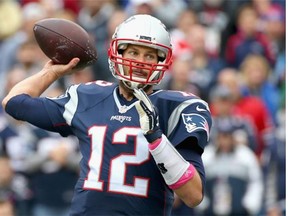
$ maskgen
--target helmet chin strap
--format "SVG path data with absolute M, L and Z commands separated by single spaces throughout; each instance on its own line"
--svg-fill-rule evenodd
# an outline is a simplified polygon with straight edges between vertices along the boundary
M 130 81 L 126 81 L 122 80 L 123 84 L 128 88 L 132 90 L 134 90 L 136 87 L 136 89 L 143 88 L 144 89 L 147 85 L 148 84 L 144 85 L 136 82 Z M 142 85 L 144 86 L 141 86 Z

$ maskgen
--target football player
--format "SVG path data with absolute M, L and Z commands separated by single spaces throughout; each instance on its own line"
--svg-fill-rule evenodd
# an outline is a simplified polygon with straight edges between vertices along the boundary
M 74 135 L 78 137 L 81 152 L 83 157 L 80 163 L 81 171 L 72 202 L 71 215 L 170 215 L 175 192 L 185 204 L 192 208 L 202 202 L 205 178 L 201 155 L 209 139 L 209 132 L 211 125 L 211 117 L 207 103 L 190 93 L 174 91 L 155 90 L 153 86 L 159 83 L 163 77 L 164 73 L 172 63 L 172 48 L 169 34 L 164 25 L 157 19 L 149 15 L 136 15 L 129 18 L 117 27 L 114 34 L 108 51 L 109 55 L 109 66 L 114 76 L 119 80 L 118 84 L 99 80 L 94 82 L 74 85 L 68 88 L 65 94 L 55 98 L 40 97 L 42 93 L 56 80 L 70 73 L 80 60 L 75 58 L 65 65 L 57 65 L 49 60 L 40 72 L 16 84 L 3 100 L 3 105 L 8 113 L 16 119 L 23 120 L 47 130 L 57 132 L 64 136 Z

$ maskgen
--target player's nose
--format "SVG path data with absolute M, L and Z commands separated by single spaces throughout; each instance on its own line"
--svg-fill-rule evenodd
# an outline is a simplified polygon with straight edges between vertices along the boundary
M 137 56 L 137 65 L 143 65 L 144 62 L 145 64 L 145 55 L 143 54 L 141 54 Z

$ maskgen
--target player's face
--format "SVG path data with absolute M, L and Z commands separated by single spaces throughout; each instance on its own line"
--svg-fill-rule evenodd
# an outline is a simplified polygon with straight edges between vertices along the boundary
M 129 44 L 125 51 L 123 53 L 123 58 L 127 59 L 132 60 L 130 64 L 129 61 L 124 62 L 123 69 L 124 67 L 124 72 L 126 76 L 132 75 L 135 78 L 146 79 L 152 71 L 152 66 L 153 64 L 157 64 L 158 62 L 157 50 L 149 47 Z

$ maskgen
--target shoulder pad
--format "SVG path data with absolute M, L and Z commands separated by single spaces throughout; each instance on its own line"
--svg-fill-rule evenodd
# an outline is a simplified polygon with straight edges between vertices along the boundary
M 155 97 L 157 98 L 156 101 L 156 106 L 160 109 L 162 108 L 167 109 L 167 105 L 169 107 L 171 112 L 175 111 L 175 109 L 179 110 L 179 109 L 183 110 L 188 107 L 196 112 L 202 112 L 206 111 L 210 112 L 210 110 L 207 102 L 206 102 L 197 96 L 191 93 L 189 93 L 178 91 L 169 91 L 171 90 L 166 91 L 162 90 L 164 91 L 159 91 L 154 93 Z
M 111 95 L 116 86 L 116 84 L 100 80 L 98 80 L 98 81 L 81 84 L 77 89 L 78 99 L 80 104 L 85 104 L 88 106 L 81 109 L 87 109 L 99 103 L 104 99 Z
M 57 97 L 51 98 L 48 99 L 55 101 L 57 103 L 65 103 L 62 105 L 64 105 L 69 101 L 70 104 L 73 104 L 73 107 L 77 108 L 79 112 L 90 108 L 99 103 L 104 99 L 113 94 L 113 91 L 117 85 L 116 84 L 104 81 L 94 81 L 96 82 L 83 83 L 85 84 L 72 85 L 68 88 L 64 94 Z M 82 106 L 77 106 L 80 104 Z
M 207 143 L 209 139 L 209 135 L 212 122 L 211 115 L 208 104 L 203 100 L 196 96 L 192 94 L 178 91 L 158 91 L 160 92 L 155 92 L 151 99 L 155 101 L 155 105 L 158 109 L 160 122 L 163 128 L 162 129 L 169 138 L 175 143 L 179 143 L 189 136 L 193 136 L 197 138 L 199 147 L 200 145 L 203 149 Z
M 161 90 L 157 92 L 154 93 L 157 93 L 159 98 L 162 98 L 166 100 L 178 102 L 182 102 L 189 99 L 193 98 L 197 99 L 201 99 L 199 97 L 191 93 L 187 92 L 180 91 L 168 90 Z

